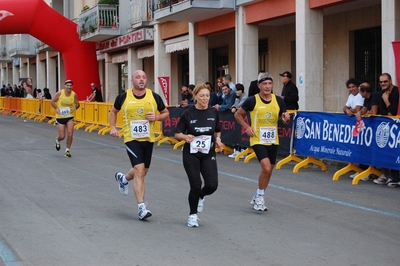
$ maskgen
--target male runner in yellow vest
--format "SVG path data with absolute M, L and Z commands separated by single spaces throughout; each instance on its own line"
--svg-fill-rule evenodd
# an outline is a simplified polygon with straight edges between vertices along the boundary
M 256 211 L 267 211 L 264 198 L 265 191 L 269 183 L 276 160 L 279 143 L 278 132 L 278 120 L 281 118 L 285 124 L 289 123 L 290 116 L 286 109 L 286 105 L 281 97 L 277 97 L 272 93 L 273 87 L 273 78 L 267 73 L 260 73 L 258 79 L 258 86 L 260 89 L 260 93 L 247 98 L 235 114 L 236 121 L 246 130 L 246 132 L 250 137 L 250 145 L 254 150 L 262 168 L 258 181 L 258 188 L 256 193 L 250 203 Z M 251 121 L 251 126 L 243 119 L 247 112 L 249 112 Z
M 127 152 L 131 162 L 132 167 L 126 175 L 119 172 L 115 174 L 115 178 L 118 182 L 120 192 L 125 195 L 128 194 L 128 181 L 133 180 L 133 188 L 138 205 L 138 213 L 140 221 L 153 215 L 146 207 L 147 203 L 144 201 L 145 193 L 145 188 L 144 179 L 148 171 L 150 166 L 155 136 L 154 127 L 155 121 L 162 121 L 169 117 L 169 113 L 161 97 L 156 93 L 146 88 L 147 82 L 147 77 L 144 71 L 136 70 L 132 76 L 132 82 L 133 88 L 117 96 L 113 107 L 110 112 L 110 124 L 111 128 L 110 135 L 114 137 L 119 137 L 119 131 L 116 127 L 117 114 L 121 109 L 123 118 L 123 134 Z
M 75 111 L 79 108 L 80 104 L 78 100 L 77 94 L 72 90 L 73 86 L 73 80 L 66 80 L 64 88 L 56 93 L 54 97 L 51 101 L 51 104 L 56 111 L 56 124 L 58 129 L 59 135 L 55 140 L 55 147 L 58 152 L 60 149 L 60 141 L 65 138 L 65 129 L 67 129 L 67 135 L 66 150 L 64 156 L 71 158 L 70 149 L 72 144 L 74 127 L 74 117 Z

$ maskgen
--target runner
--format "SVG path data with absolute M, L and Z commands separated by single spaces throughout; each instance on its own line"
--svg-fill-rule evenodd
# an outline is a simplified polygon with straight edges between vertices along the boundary
M 259 176 L 257 192 L 251 201 L 253 208 L 258 211 L 267 211 L 264 198 L 265 191 L 269 183 L 276 160 L 279 142 L 278 133 L 278 119 L 281 118 L 285 124 L 289 123 L 290 116 L 286 109 L 285 104 L 281 97 L 277 97 L 272 93 L 273 87 L 273 78 L 267 73 L 260 73 L 258 77 L 258 85 L 260 89 L 260 93 L 250 97 L 245 101 L 235 114 L 236 121 L 246 130 L 246 132 L 250 137 L 250 145 L 255 152 L 261 166 L 261 172 Z M 251 121 L 251 126 L 243 119 L 247 112 L 249 112 Z
M 140 221 L 153 215 L 146 207 L 148 203 L 144 201 L 145 195 L 145 188 L 144 179 L 148 171 L 150 166 L 155 136 L 154 127 L 155 121 L 163 121 L 169 116 L 169 112 L 166 108 L 162 99 L 158 94 L 146 88 L 147 82 L 147 77 L 144 71 L 136 70 L 132 76 L 132 82 L 133 88 L 117 96 L 113 107 L 110 112 L 110 124 L 111 128 L 110 135 L 114 137 L 119 137 L 119 131 L 116 127 L 117 113 L 122 110 L 124 125 L 123 124 L 124 140 L 132 168 L 125 174 L 119 172 L 114 175 L 119 184 L 119 189 L 122 194 L 128 195 L 128 181 L 133 180 L 133 188 L 138 205 L 138 213 Z M 159 114 L 156 114 L 158 110 Z
M 74 123 L 74 117 L 75 111 L 79 108 L 80 104 L 78 100 L 77 94 L 72 90 L 73 86 L 73 80 L 66 80 L 65 83 L 64 88 L 55 94 L 54 98 L 51 100 L 51 104 L 56 111 L 56 124 L 58 129 L 59 135 L 55 140 L 55 147 L 58 152 L 61 147 L 60 143 L 65 137 L 65 129 L 67 129 L 67 135 L 66 148 L 64 156 L 70 158 L 71 156 L 70 150 L 72 143 L 73 139 Z
M 182 115 L 178 123 L 175 133 L 175 138 L 179 140 L 185 140 L 186 142 L 184 146 L 182 155 L 184 167 L 188 177 L 190 185 L 190 191 L 188 196 L 190 211 L 187 224 L 190 227 L 198 227 L 198 219 L 197 214 L 203 210 L 204 202 L 204 197 L 215 192 L 218 186 L 218 172 L 217 168 L 215 146 L 221 151 L 223 147 L 221 140 L 221 132 L 218 112 L 215 108 L 209 107 L 210 94 L 211 90 L 206 84 L 200 84 L 195 87 L 193 92 L 195 104 L 187 109 Z M 204 186 L 202 187 L 201 175 L 204 180 Z

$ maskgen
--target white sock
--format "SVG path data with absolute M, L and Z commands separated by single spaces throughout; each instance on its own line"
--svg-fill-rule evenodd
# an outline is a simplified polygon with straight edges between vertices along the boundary
M 122 182 L 123 184 L 127 184 L 128 182 L 128 180 L 127 180 L 125 175 L 123 175 Z
M 264 196 L 264 190 L 262 189 L 257 189 L 257 195 Z
M 66 148 L 66 152 L 70 150 L 69 148 Z
M 138 203 L 138 209 L 142 209 L 146 207 L 144 202 L 140 202 L 142 203 Z

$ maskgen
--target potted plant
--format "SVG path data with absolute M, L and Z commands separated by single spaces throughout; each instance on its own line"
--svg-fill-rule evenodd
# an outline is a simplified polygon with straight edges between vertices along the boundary
M 4 47 L 3 51 L 1 53 L 1 57 L 3 58 L 7 57 L 8 54 L 6 50 L 6 47 Z

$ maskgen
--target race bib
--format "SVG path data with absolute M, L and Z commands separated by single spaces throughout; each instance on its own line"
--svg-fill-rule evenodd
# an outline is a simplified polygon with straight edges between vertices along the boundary
M 60 114 L 62 116 L 70 116 L 71 112 L 69 107 L 62 107 L 64 108 L 59 108 Z
M 132 120 L 130 123 L 131 138 L 144 138 L 149 137 L 149 129 L 150 131 L 149 121 L 147 120 Z
M 210 150 L 211 144 L 211 140 L 212 136 L 208 135 L 203 135 L 199 136 L 195 136 L 193 140 L 190 144 L 190 153 L 195 153 L 200 152 L 206 154 L 208 154 Z
M 276 136 L 277 132 L 276 131 L 276 127 L 272 127 L 272 126 L 270 127 L 260 127 L 260 142 L 263 143 L 275 143 L 276 141 Z

